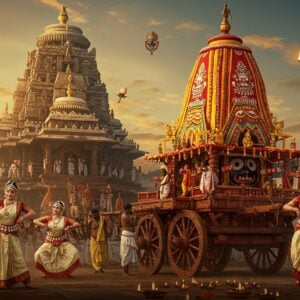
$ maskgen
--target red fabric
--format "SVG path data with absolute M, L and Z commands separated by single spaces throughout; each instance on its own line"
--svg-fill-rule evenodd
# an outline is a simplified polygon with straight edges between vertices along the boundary
M 300 281 L 300 272 L 298 270 L 294 269 L 293 270 L 293 274 L 294 278 L 298 281 Z
M 45 269 L 41 264 L 37 263 L 36 264 L 36 268 L 42 272 L 49 278 L 55 279 L 64 278 L 68 276 L 77 269 L 80 264 L 80 260 L 78 259 L 75 263 L 66 270 L 62 272 L 56 273 L 51 273 L 46 270 Z
M 27 284 L 30 282 L 30 276 L 29 271 L 27 271 L 15 277 L 5 280 L 0 280 L 0 289 L 9 288 L 11 286 L 16 284 L 20 282 L 23 282 Z
M 182 184 L 183 182 L 186 186 L 190 186 L 191 184 L 191 171 L 188 169 L 186 169 L 182 171 L 183 175 L 183 177 Z

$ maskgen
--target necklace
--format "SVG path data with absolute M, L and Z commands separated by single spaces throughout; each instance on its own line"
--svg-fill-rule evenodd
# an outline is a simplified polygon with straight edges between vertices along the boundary
M 13 202 L 14 201 L 9 201 L 5 199 L 4 202 L 4 208 L 5 206 L 4 213 L 5 218 L 6 217 L 10 215 L 8 211 L 8 210 L 7 206 L 11 205 Z
M 52 227 L 57 228 L 57 226 L 59 223 L 61 219 L 61 215 L 60 217 L 54 219 L 53 217 L 53 224 L 54 226 Z

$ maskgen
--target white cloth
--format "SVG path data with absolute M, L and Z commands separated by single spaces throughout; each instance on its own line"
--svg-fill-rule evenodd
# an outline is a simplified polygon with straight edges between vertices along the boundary
M 120 250 L 121 266 L 125 266 L 129 264 L 130 262 L 132 263 L 136 263 L 137 261 L 137 247 L 135 239 L 135 234 L 132 232 L 126 230 L 122 230 L 120 245 Z
M 162 180 L 160 184 L 160 199 L 162 199 L 167 198 L 170 192 L 170 189 L 169 176 L 167 173 Z
M 202 193 L 211 193 L 215 190 L 215 186 L 218 182 L 218 177 L 216 173 L 210 168 L 209 167 L 206 171 L 202 172 L 202 174 L 199 187 Z

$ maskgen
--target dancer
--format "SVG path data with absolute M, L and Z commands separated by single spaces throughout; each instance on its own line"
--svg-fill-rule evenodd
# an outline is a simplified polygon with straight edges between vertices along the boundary
M 19 224 L 35 215 L 35 212 L 23 202 L 17 201 L 18 187 L 15 181 L 10 180 L 6 184 L 4 188 L 5 197 L 4 200 L 0 200 L 0 289 L 10 288 L 14 284 L 21 282 L 28 288 L 33 288 L 29 285 L 30 281 L 30 275 L 24 259 L 20 241 L 17 235 L 17 229 Z
M 293 275 L 296 280 L 296 284 L 300 285 L 300 195 L 299 195 L 295 197 L 290 201 L 283 206 L 283 210 L 288 211 L 292 211 L 296 213 L 297 214 L 297 218 L 296 229 L 291 242 L 291 258 L 293 269 Z
M 63 201 L 57 201 L 53 204 L 51 216 L 45 216 L 34 220 L 34 224 L 41 226 L 48 231 L 45 241 L 38 249 L 35 253 L 34 258 L 36 267 L 45 274 L 45 277 L 54 278 L 63 278 L 71 275 L 71 273 L 80 265 L 80 258 L 78 250 L 68 241 L 67 232 L 71 230 L 81 226 L 81 225 L 70 218 L 63 216 L 63 213 L 65 209 L 65 205 Z

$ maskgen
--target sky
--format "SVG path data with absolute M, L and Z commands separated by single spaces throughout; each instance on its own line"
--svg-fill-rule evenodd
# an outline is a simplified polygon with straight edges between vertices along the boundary
M 27 52 L 35 49 L 35 41 L 46 26 L 57 23 L 57 16 L 63 4 L 67 6 L 69 17 L 68 24 L 79 26 L 91 43 L 91 48 L 96 48 L 96 59 L 102 82 L 106 84 L 110 107 L 134 140 L 139 144 L 139 148 L 152 154 L 156 154 L 159 141 L 165 134 L 164 125 L 177 119 L 181 110 L 185 87 L 198 52 L 207 45 L 208 39 L 220 33 L 219 26 L 222 19 L 222 12 L 225 1 L 217 0 L 39 0 L 1 0 L 0 21 L 0 111 L 8 101 L 11 112 L 13 107 L 12 96 L 18 78 L 22 77 L 26 66 Z M 285 131 L 297 137 L 298 149 L 300 145 L 300 64 L 297 60 L 300 46 L 300 20 L 299 16 L 300 1 L 296 0 L 227 0 L 231 13 L 231 33 L 242 38 L 245 45 L 250 47 L 261 71 L 266 86 L 268 102 L 271 110 L 278 118 L 285 120 Z M 149 31 L 155 31 L 159 37 L 159 47 L 152 56 L 145 48 L 144 43 Z M 119 103 L 116 95 L 121 87 L 128 87 L 128 97 Z

